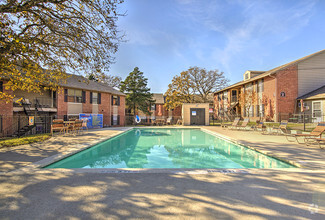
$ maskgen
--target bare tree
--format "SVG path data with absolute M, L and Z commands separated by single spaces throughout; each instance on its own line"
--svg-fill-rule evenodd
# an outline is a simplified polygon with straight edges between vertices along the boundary
M 178 77 L 178 75 L 174 77 L 171 84 L 169 84 L 167 92 L 165 93 L 166 97 L 166 102 L 165 107 L 169 109 L 173 109 L 183 103 L 209 102 L 211 96 L 211 102 L 213 99 L 213 93 L 227 86 L 229 80 L 225 78 L 224 73 L 217 70 L 211 70 L 207 71 L 206 69 L 197 67 L 190 67 L 187 71 L 183 71 Z
M 188 72 L 190 79 L 191 82 L 196 91 L 201 98 L 203 102 L 208 102 L 208 95 L 213 93 L 225 87 L 229 81 L 229 80 L 225 78 L 224 73 L 217 70 L 206 70 L 205 68 L 201 68 L 194 66 L 196 67 L 190 67 L 187 72 Z

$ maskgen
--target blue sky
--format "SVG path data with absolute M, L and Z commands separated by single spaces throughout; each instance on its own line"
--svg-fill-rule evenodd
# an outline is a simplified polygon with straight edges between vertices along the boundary
M 320 50 L 325 49 L 325 0 L 272 0 L 268 1 L 220 0 L 126 0 L 120 7 L 120 12 L 126 12 L 126 16 L 120 18 L 118 22 L 119 29 L 126 34 L 125 42 L 121 44 L 119 50 L 116 54 L 116 63 L 112 65 L 109 74 L 121 76 L 123 80 L 137 65 L 148 79 L 148 85 L 153 93 L 164 93 L 173 77 L 191 66 L 197 66 L 208 69 L 217 69 L 225 73 L 231 84 L 242 80 L 245 70 L 268 70 L 283 64 Z

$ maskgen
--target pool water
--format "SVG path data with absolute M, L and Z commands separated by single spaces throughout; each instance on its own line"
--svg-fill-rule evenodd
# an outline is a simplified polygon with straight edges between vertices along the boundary
M 149 129 L 133 129 L 106 141 L 98 144 L 88 149 L 66 158 L 50 165 L 44 168 L 290 168 L 294 166 L 250 149 L 227 141 L 205 132 L 200 129 L 176 129 L 172 128 L 168 129 L 151 128 Z

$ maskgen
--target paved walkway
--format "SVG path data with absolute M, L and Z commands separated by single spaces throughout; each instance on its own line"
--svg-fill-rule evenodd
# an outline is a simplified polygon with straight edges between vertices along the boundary
M 261 150 L 272 152 L 279 157 L 305 162 L 307 168 L 290 170 L 272 169 L 248 169 L 246 173 L 237 172 L 231 173 L 224 172 L 196 173 L 106 173 L 76 172 L 69 170 L 36 170 L 32 172 L 8 172 L 69 149 L 69 144 L 80 144 L 118 133 L 122 131 L 108 129 L 89 132 L 87 135 L 74 137 L 56 137 L 43 143 L 0 150 L 1 171 L 0 180 L 0 219 L 127 219 L 131 218 L 152 219 L 297 219 L 325 219 L 325 179 L 324 158 L 325 150 L 321 150 L 316 146 L 308 147 L 287 142 L 284 137 L 276 136 L 267 136 L 251 132 L 223 130 L 217 127 L 204 127 L 204 129 L 215 131 Z
M 318 144 L 307 146 L 304 144 L 298 144 L 295 142 L 288 142 L 285 136 L 277 135 L 264 135 L 260 132 L 252 131 L 241 131 L 225 129 L 218 127 L 214 126 L 204 127 L 206 129 L 215 132 L 229 138 L 242 144 L 250 146 L 269 155 L 286 160 L 292 161 L 297 163 L 304 167 L 311 169 L 325 169 L 325 149 L 319 148 Z M 294 138 L 289 138 L 292 139 L 294 140 Z

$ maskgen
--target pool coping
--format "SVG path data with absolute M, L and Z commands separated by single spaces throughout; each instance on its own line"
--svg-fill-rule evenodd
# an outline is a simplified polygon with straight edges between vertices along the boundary
M 249 173 L 249 170 L 279 170 L 296 171 L 302 169 L 308 169 L 308 167 L 304 166 L 297 161 L 289 160 L 279 157 L 269 152 L 264 151 L 248 145 L 242 142 L 237 140 L 213 131 L 208 130 L 202 126 L 172 126 L 174 127 L 167 126 L 163 126 L 159 127 L 155 126 L 149 126 L 145 127 L 125 127 L 125 130 L 119 131 L 118 133 L 102 138 L 100 138 L 94 141 L 88 142 L 81 144 L 70 145 L 71 147 L 68 151 L 56 154 L 31 164 L 22 168 L 18 169 L 8 172 L 9 173 L 37 171 L 45 172 L 50 170 L 53 171 L 85 173 L 153 173 L 194 174 L 223 173 L 225 174 L 234 173 Z M 133 129 L 137 129 L 137 128 L 141 129 L 142 128 L 159 128 L 180 129 L 178 128 L 187 129 L 199 129 L 209 134 L 225 140 L 250 149 L 276 159 L 290 164 L 297 167 L 291 168 L 267 168 L 263 169 L 255 168 L 149 168 L 80 168 L 57 168 L 41 169 L 51 164 L 73 155 L 90 148 L 100 143 L 108 140 L 112 138 L 116 137 Z

